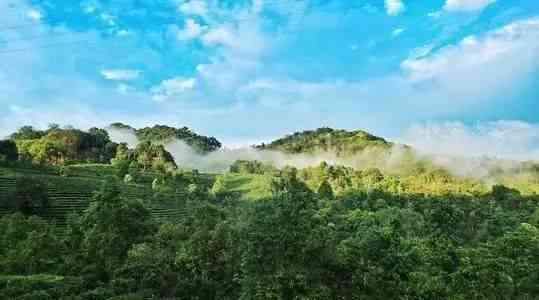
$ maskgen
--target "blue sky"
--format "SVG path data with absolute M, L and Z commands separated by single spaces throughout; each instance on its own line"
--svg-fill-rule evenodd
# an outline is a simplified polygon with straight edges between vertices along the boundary
M 488 124 L 509 130 L 536 129 L 539 119 L 539 3 L 535 0 L 249 0 L 132 0 L 1 0 L 0 8 L 0 136 L 26 123 L 42 127 L 53 122 L 81 127 L 103 126 L 117 120 L 139 126 L 161 123 L 177 126 L 186 125 L 203 134 L 213 135 L 230 143 L 245 143 L 267 139 L 297 130 L 328 126 L 350 129 L 361 128 L 386 137 L 399 137 L 419 126 L 458 124 L 476 131 Z

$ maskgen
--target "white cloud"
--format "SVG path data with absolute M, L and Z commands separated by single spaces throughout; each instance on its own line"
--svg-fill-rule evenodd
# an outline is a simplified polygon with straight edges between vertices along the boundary
M 27 12 L 27 17 L 29 17 L 31 19 L 38 21 L 42 19 L 42 17 L 43 17 L 41 12 L 37 10 L 33 9 L 32 9 Z
M 129 36 L 133 34 L 134 33 L 128 30 L 122 29 L 123 30 L 119 30 L 116 34 L 118 36 L 123 36 L 121 37 Z
M 422 57 L 410 57 L 401 64 L 402 69 L 410 81 L 417 82 L 429 80 L 434 82 L 442 88 L 452 88 L 479 95 L 484 92 L 495 92 L 497 88 L 513 82 L 535 70 L 539 67 L 539 18 L 532 18 L 524 20 L 517 21 L 496 30 L 491 31 L 481 36 L 468 36 L 455 45 L 448 46 Z M 424 50 L 432 49 L 429 47 Z
M 112 80 L 123 81 L 128 80 L 132 80 L 138 78 L 141 72 L 140 70 L 122 69 L 103 69 L 105 70 L 101 70 L 101 74 L 105 79 Z
M 96 12 L 101 5 L 100 4 L 97 0 L 87 0 L 82 3 L 81 2 L 81 7 L 84 13 L 89 14 Z
M 116 17 L 113 15 L 106 13 L 102 13 L 100 16 L 100 17 L 107 25 L 111 26 L 115 26 L 116 24 Z
M 152 88 L 151 91 L 153 95 L 152 99 L 156 101 L 162 101 L 166 100 L 171 97 L 182 94 L 183 93 L 194 88 L 197 82 L 196 78 L 175 77 L 175 78 L 170 79 L 162 81 L 158 86 Z
M 396 16 L 404 12 L 406 8 L 404 3 L 403 0 L 385 0 L 385 6 L 387 14 L 391 16 Z
M 421 124 L 417 124 L 410 127 L 398 141 L 412 146 L 420 154 L 425 155 L 435 163 L 446 168 L 458 176 L 488 177 L 491 170 L 501 168 L 507 171 L 519 170 L 519 165 L 514 161 L 539 160 L 539 124 L 534 124 L 521 121 L 509 120 L 502 121 L 484 122 L 473 125 L 467 125 L 460 122 L 448 122 Z
M 444 6 L 444 10 L 451 11 L 473 11 L 480 10 L 497 1 L 495 0 L 447 0 Z
M 210 59 L 210 63 L 202 64 L 197 67 L 198 75 L 209 87 L 225 91 L 231 92 L 237 89 L 242 84 L 252 79 L 252 77 L 262 65 L 261 58 L 265 52 L 269 50 L 272 44 L 272 39 L 260 30 L 256 22 L 240 22 L 236 24 L 227 23 L 216 25 L 201 37 L 202 41 L 206 46 L 219 48 Z
M 185 25 L 183 29 L 177 32 L 177 36 L 179 40 L 188 40 L 193 39 L 201 35 L 205 27 L 202 26 L 192 19 L 187 19 L 185 23 Z
M 410 51 L 410 54 L 408 59 L 416 59 L 424 57 L 430 54 L 433 49 L 434 49 L 434 45 L 432 44 L 428 44 L 423 46 L 415 48 Z
M 402 34 L 406 29 L 404 28 L 397 28 L 392 31 L 392 36 L 395 37 L 396 37 Z
M 189 15 L 194 15 L 203 17 L 207 15 L 208 13 L 208 8 L 206 2 L 202 0 L 189 0 L 183 3 L 182 3 L 178 6 L 178 10 L 183 13 Z
M 401 141 L 411 145 L 415 148 L 423 152 L 435 154 L 469 157 L 480 157 L 484 156 L 492 158 L 523 160 L 539 159 L 539 124 L 533 124 L 521 121 L 503 120 L 504 121 L 487 122 L 469 126 L 459 122 L 431 123 L 432 124 L 415 125 L 408 129 Z
M 241 40 L 238 39 L 236 34 L 233 32 L 233 28 L 229 25 L 222 25 L 212 29 L 205 34 L 202 38 L 203 42 L 208 45 L 219 45 L 219 44 L 235 48 L 240 46 Z

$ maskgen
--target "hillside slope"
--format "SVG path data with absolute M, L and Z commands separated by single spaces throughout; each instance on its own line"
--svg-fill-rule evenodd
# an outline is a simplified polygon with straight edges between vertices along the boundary
M 222 145 L 215 137 L 204 136 L 196 133 L 187 127 L 177 128 L 164 125 L 155 125 L 152 127 L 146 127 L 137 129 L 122 123 L 112 123 L 109 128 L 115 129 L 132 131 L 136 135 L 140 142 L 165 143 L 172 141 L 176 139 L 184 142 L 190 146 L 199 153 L 203 154 L 220 149 Z
M 351 131 L 328 128 L 320 128 L 315 130 L 308 130 L 292 134 L 276 140 L 268 144 L 262 144 L 254 147 L 261 150 L 276 150 L 291 154 L 324 152 L 334 152 L 340 156 L 352 155 L 367 149 L 389 150 L 394 144 L 380 137 L 375 136 L 363 130 L 357 130 Z

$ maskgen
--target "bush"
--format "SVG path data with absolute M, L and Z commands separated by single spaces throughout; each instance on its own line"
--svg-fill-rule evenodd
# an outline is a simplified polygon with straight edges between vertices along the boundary
M 249 174 L 259 174 L 259 175 L 272 173 L 276 173 L 278 170 L 273 165 L 265 164 L 259 161 L 237 160 L 230 167 L 230 173 Z
M 49 199 L 47 193 L 47 183 L 34 177 L 25 176 L 17 178 L 16 182 L 15 201 L 13 205 L 16 210 L 27 215 L 41 213 L 45 211 L 49 206 Z
M 3 140 L 5 141 L 0 140 L 0 165 L 5 165 L 18 159 L 18 152 L 16 144 L 11 140 Z

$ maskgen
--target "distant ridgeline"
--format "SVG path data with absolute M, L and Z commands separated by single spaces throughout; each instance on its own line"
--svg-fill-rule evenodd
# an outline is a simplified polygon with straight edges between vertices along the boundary
M 195 133 L 186 127 L 176 128 L 163 125 L 156 125 L 152 127 L 147 127 L 139 129 L 136 129 L 128 125 L 120 123 L 114 123 L 109 126 L 115 129 L 131 130 L 136 135 L 140 142 L 164 143 L 172 141 L 176 139 L 184 142 L 200 154 L 205 154 L 220 149 L 222 145 L 216 138 L 204 136 Z
M 204 154 L 219 149 L 222 145 L 217 139 L 196 134 L 186 127 L 178 128 L 158 125 L 137 130 L 127 125 L 119 123 L 115 123 L 110 126 L 117 129 L 127 129 L 135 133 L 140 142 L 135 149 L 127 149 L 127 145 L 118 144 L 112 141 L 106 129 L 92 128 L 87 131 L 66 127 L 62 128 L 54 124 L 44 131 L 28 126 L 24 126 L 10 136 L 8 140 L 0 141 L 0 162 L 17 161 L 23 163 L 60 166 L 81 163 L 109 163 L 115 159 L 134 161 L 146 169 L 158 163 L 165 164 L 169 167 L 176 167 L 172 155 L 166 151 L 162 144 L 173 139 L 182 140 L 198 152 Z
M 343 156 L 352 155 L 367 149 L 378 150 L 382 151 L 391 149 L 394 144 L 382 138 L 370 134 L 362 130 L 348 131 L 329 128 L 320 128 L 316 130 L 309 130 L 292 134 L 276 140 L 268 144 L 262 144 L 254 147 L 261 150 L 276 150 L 291 154 L 325 152 L 332 152 L 339 156 Z

